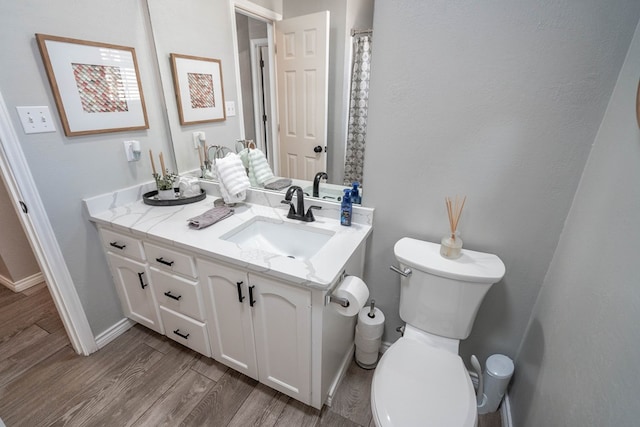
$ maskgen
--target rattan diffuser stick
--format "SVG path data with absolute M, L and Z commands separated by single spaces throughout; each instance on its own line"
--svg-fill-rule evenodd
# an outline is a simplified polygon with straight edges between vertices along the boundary
M 466 200 L 466 196 L 464 196 L 461 201 L 456 195 L 455 200 L 455 204 L 450 197 L 445 197 L 445 202 L 446 204 L 451 234 L 451 239 L 454 240 L 456 239 L 456 232 L 460 217 Z

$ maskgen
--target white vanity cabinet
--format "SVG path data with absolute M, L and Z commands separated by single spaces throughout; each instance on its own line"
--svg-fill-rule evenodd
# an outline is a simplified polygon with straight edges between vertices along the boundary
M 352 358 L 355 318 L 343 316 L 327 298 L 343 277 L 337 276 L 331 284 L 322 286 L 314 282 L 287 281 L 270 274 L 270 270 L 258 273 L 248 267 L 239 266 L 199 251 L 173 247 L 170 242 L 159 242 L 149 235 L 144 236 L 100 226 L 99 229 L 123 310 L 127 317 L 162 334 L 200 353 L 216 360 L 310 406 L 320 409 L 324 403 L 330 403 L 337 387 Z M 341 268 L 347 274 L 362 276 L 365 244 L 361 243 Z
M 206 306 L 211 322 L 209 330 L 214 358 L 219 361 L 269 386 L 303 402 L 311 405 L 311 290 L 293 286 L 268 278 L 208 260 L 198 259 L 197 263 L 200 279 L 205 288 Z
M 107 251 L 107 257 L 115 284 L 125 315 L 135 321 L 159 333 L 164 333 L 163 325 L 160 321 L 158 306 L 151 285 L 148 264 L 144 261 L 145 257 L 141 241 L 132 237 L 102 229 L 101 234 L 103 245 Z

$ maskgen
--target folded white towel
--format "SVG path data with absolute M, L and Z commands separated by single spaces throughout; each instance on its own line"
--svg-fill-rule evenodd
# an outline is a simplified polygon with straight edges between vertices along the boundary
M 249 168 L 249 151 L 251 151 L 247 148 L 246 148 L 242 150 L 238 153 L 238 155 L 242 162 L 244 167 L 247 169 Z
M 248 155 L 249 163 L 249 179 L 252 185 L 257 186 L 262 186 L 267 181 L 274 178 L 274 175 L 263 152 L 257 148 L 249 151 Z
M 250 187 L 250 183 L 240 159 L 235 153 L 230 153 L 222 159 L 215 159 L 215 169 L 221 192 L 226 203 L 233 203 L 241 201 L 246 198 L 246 190 Z

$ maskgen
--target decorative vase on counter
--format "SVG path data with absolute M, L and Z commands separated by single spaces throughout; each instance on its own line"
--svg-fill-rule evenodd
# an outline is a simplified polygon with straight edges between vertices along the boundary
M 450 259 L 456 259 L 460 257 L 463 243 L 462 239 L 459 237 L 459 233 L 457 232 L 445 236 L 442 238 L 441 243 L 440 254 L 444 257 Z
M 173 188 L 166 190 L 158 190 L 158 198 L 161 200 L 171 200 L 176 198 L 176 194 Z

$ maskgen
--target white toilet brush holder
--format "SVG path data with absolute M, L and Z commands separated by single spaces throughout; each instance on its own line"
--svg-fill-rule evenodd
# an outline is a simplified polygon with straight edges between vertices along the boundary
M 497 411 L 507 388 L 514 371 L 514 365 L 512 360 L 507 356 L 500 354 L 494 354 L 487 359 L 485 370 L 483 375 L 479 362 L 476 357 L 472 355 L 471 363 L 478 376 L 477 405 L 479 414 L 484 414 Z

